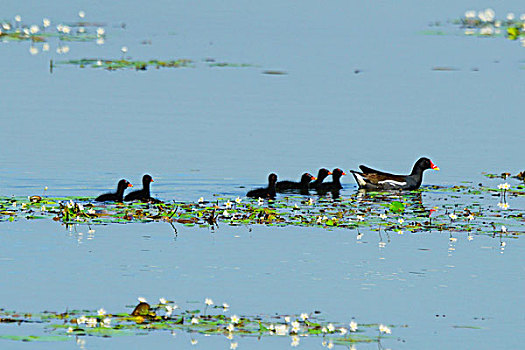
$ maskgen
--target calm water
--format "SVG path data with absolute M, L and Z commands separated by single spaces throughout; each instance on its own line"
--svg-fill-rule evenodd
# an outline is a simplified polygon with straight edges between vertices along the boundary
M 86 20 L 108 23 L 106 44 L 69 42 L 69 54 L 43 53 L 31 57 L 28 43 L 0 43 L 0 102 L 1 112 L 0 195 L 40 195 L 46 185 L 48 196 L 71 195 L 94 196 L 110 188 L 123 176 L 138 186 L 143 172 L 153 174 L 152 194 L 162 199 L 193 200 L 216 193 L 242 196 L 248 187 L 263 185 L 269 172 L 277 172 L 282 179 L 297 179 L 304 170 L 315 173 L 319 167 L 354 169 L 360 164 L 407 173 L 418 156 L 427 155 L 443 170 L 425 173 L 425 184 L 453 185 L 462 181 L 485 182 L 480 172 L 524 171 L 523 144 L 525 80 L 523 65 L 525 49 L 510 40 L 455 36 L 430 36 L 419 34 L 433 21 L 459 17 L 474 5 L 464 0 L 430 4 L 413 1 L 366 4 L 359 2 L 270 1 L 258 5 L 219 1 L 159 1 L 146 7 L 142 2 L 110 3 L 57 2 L 37 5 L 29 1 L 2 1 L 0 19 L 20 14 L 26 24 L 39 22 L 46 16 L 54 23 L 76 21 L 78 9 L 87 12 Z M 73 306 L 123 311 L 141 295 L 151 300 L 164 296 L 182 303 L 211 297 L 218 302 L 228 301 L 234 313 L 291 313 L 319 310 L 330 320 L 392 323 L 409 327 L 394 329 L 395 337 L 382 345 L 393 349 L 454 348 L 516 348 L 525 341 L 518 331 L 525 326 L 523 290 L 525 286 L 524 240 L 514 239 L 502 255 L 499 240 L 481 236 L 470 242 L 461 236 L 451 253 L 447 234 L 398 235 L 384 248 L 379 248 L 377 233 L 365 232 L 362 240 L 356 240 L 355 232 L 300 228 L 221 228 L 214 233 L 204 229 L 181 229 L 176 241 L 167 223 L 98 226 L 91 240 L 68 231 L 53 221 L 0 223 L 0 286 L 0 307 L 23 311 L 58 310 Z M 250 68 L 210 68 L 201 63 L 195 68 L 113 72 L 62 66 L 49 73 L 49 60 L 91 57 L 118 58 L 123 44 L 134 59 L 186 58 L 258 65 Z M 191 347 L 188 335 L 156 335 L 123 339 L 87 339 L 86 348 L 125 348 L 144 345 Z M 289 347 L 289 339 L 240 339 L 241 348 Z M 521 1 L 504 1 L 493 5 L 497 15 L 525 12 Z M 229 342 L 222 337 L 199 337 L 199 348 L 229 348 Z M 356 190 L 352 177 L 343 177 L 343 197 Z M 75 348 L 75 343 L 31 344 L 36 348 Z M 321 339 L 301 340 L 301 347 L 320 348 Z M 0 347 L 25 348 L 27 344 L 3 342 Z M 263 70 L 283 70 L 287 75 L 262 75 Z M 455 67 L 457 71 L 432 71 L 435 66 Z M 460 325 L 479 326 L 481 330 L 453 328 Z M 5 327 L 0 332 L 11 334 L 17 330 Z M 376 348 L 376 343 L 356 348 Z

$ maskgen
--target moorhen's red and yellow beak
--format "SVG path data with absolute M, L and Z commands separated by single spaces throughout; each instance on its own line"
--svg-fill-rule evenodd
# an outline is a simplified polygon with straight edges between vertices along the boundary
M 332 172 L 330 171 L 329 170 L 328 175 L 332 175 Z
M 431 169 L 439 171 L 440 169 L 439 167 L 432 163 L 432 161 L 430 161 Z
M 313 181 L 317 180 L 317 178 L 313 176 L 311 176 L 311 180 Z
M 342 172 L 342 175 L 348 175 L 344 172 Z
M 151 178 L 151 182 L 154 182 L 153 178 L 152 180 Z
M 134 186 L 130 183 L 129 182 L 127 187 L 132 187 Z

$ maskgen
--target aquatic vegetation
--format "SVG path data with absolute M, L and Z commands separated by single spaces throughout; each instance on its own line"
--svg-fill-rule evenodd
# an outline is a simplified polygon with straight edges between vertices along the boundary
M 525 12 L 518 17 L 513 13 L 507 13 L 505 17 L 498 19 L 494 10 L 488 8 L 480 11 L 470 10 L 466 11 L 464 15 L 460 18 L 448 21 L 447 23 L 451 24 L 460 29 L 463 35 L 482 37 L 505 37 L 510 40 L 519 40 L 521 45 L 525 47 Z M 451 33 L 439 22 L 432 24 L 433 29 L 422 32 L 425 34 L 438 35 L 446 35 Z M 433 28 L 439 27 L 438 30 Z
M 94 202 L 92 198 L 73 197 L 63 198 L 52 198 L 43 196 L 17 197 L 0 197 L 0 221 L 10 221 L 34 219 L 51 219 L 66 225 L 91 225 L 119 223 L 167 222 L 176 230 L 175 225 L 215 228 L 222 224 L 236 226 L 264 225 L 271 226 L 303 226 L 330 229 L 345 229 L 356 230 L 365 229 L 382 232 L 413 233 L 436 231 L 445 231 L 451 233 L 484 234 L 489 235 L 502 234 L 498 228 L 503 225 L 508 228 L 505 233 L 508 237 L 516 237 L 524 233 L 525 210 L 522 205 L 512 205 L 512 201 L 522 201 L 525 194 L 525 184 L 512 185 L 507 183 L 489 187 L 480 185 L 462 185 L 450 187 L 429 186 L 413 192 L 357 192 L 347 197 L 335 199 L 328 197 L 285 196 L 274 201 L 246 200 L 216 196 L 212 202 L 201 198 L 195 202 L 172 201 L 156 203 L 135 202 L 106 204 Z M 499 196 L 499 205 L 489 199 Z
M 53 38 L 57 38 L 61 41 L 77 41 L 81 42 L 90 41 L 104 40 L 105 34 L 104 23 L 88 22 L 84 20 L 85 13 L 81 11 L 84 14 L 79 21 L 71 22 L 66 24 L 62 23 L 57 24 L 56 27 L 52 28 L 50 19 L 43 17 L 41 25 L 35 24 L 27 24 L 22 22 L 22 18 L 18 15 L 14 17 L 14 22 L 10 20 L 0 20 L 0 41 L 4 42 L 15 41 L 29 41 L 33 43 L 37 43 L 46 42 Z
M 54 62 L 51 62 L 53 68 L 62 65 L 71 65 L 83 68 L 89 67 L 92 68 L 99 68 L 109 70 L 133 69 L 138 70 L 146 70 L 149 68 L 154 68 L 158 69 L 163 68 L 196 68 L 199 64 L 199 63 L 190 59 L 160 60 L 149 60 L 147 61 L 126 59 L 123 57 L 119 59 L 101 59 L 103 58 L 90 59 L 86 58 Z M 231 67 L 235 68 L 252 67 L 256 67 L 250 64 L 220 63 L 208 60 L 204 63 L 209 67 Z M 123 47 L 121 52 L 126 53 L 127 52 L 127 48 Z
M 363 343 L 380 342 L 385 334 L 391 334 L 394 326 L 375 323 L 359 324 L 354 320 L 349 323 L 329 322 L 323 318 L 319 311 L 297 315 L 290 314 L 258 315 L 226 315 L 227 310 L 219 306 L 213 306 L 210 313 L 202 312 L 197 309 L 182 309 L 171 301 L 161 298 L 158 304 L 150 305 L 145 300 L 139 301 L 131 313 L 120 312 L 116 313 L 108 312 L 102 308 L 95 310 L 67 310 L 63 312 L 46 311 L 39 313 L 16 312 L 0 309 L 0 324 L 16 324 L 20 326 L 31 325 L 31 329 L 25 330 L 31 335 L 0 335 L 0 339 L 19 341 L 66 341 L 85 336 L 106 337 L 147 335 L 156 332 L 184 332 L 196 335 L 214 336 L 224 336 L 231 341 L 235 336 L 244 337 L 290 337 L 298 346 L 300 338 L 313 337 L 322 338 L 323 342 L 348 346 L 354 343 Z M 211 299 L 206 299 L 205 306 L 212 306 Z M 35 332 L 35 326 L 40 328 Z M 196 341 L 192 336 L 192 341 Z

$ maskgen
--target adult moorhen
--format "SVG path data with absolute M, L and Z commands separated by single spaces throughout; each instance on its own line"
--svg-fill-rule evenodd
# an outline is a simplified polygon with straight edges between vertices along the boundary
M 147 201 L 152 200 L 151 196 L 150 195 L 150 182 L 154 182 L 151 176 L 147 174 L 145 174 L 142 179 L 143 187 L 141 190 L 138 190 L 131 192 L 124 197 L 125 202 L 126 201 L 131 201 L 136 200 Z
M 422 182 L 423 172 L 428 169 L 439 170 L 437 166 L 433 164 L 429 158 L 421 157 L 415 164 L 410 175 L 396 175 L 375 170 L 366 166 L 362 165 L 359 166 L 362 172 L 351 171 L 359 186 L 359 188 L 371 190 L 414 190 L 419 188 Z
M 271 199 L 275 198 L 276 194 L 276 189 L 277 175 L 273 173 L 271 173 L 268 177 L 268 187 L 264 188 L 255 189 L 250 191 L 247 193 L 247 197 L 258 198 L 271 198 Z
M 123 195 L 125 190 L 129 187 L 133 187 L 133 185 L 126 180 L 125 179 L 121 179 L 118 183 L 117 190 L 115 193 L 106 193 L 99 196 L 94 200 L 97 201 L 102 202 L 109 201 L 122 202 L 123 200 Z

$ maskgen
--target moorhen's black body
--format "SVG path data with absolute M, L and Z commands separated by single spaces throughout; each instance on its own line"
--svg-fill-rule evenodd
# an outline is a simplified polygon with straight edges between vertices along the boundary
M 276 189 L 277 175 L 273 173 L 268 176 L 268 187 L 264 188 L 255 189 L 250 191 L 247 193 L 247 197 L 258 198 L 275 198 L 276 194 Z
M 143 187 L 141 190 L 138 190 L 131 192 L 124 197 L 124 200 L 127 201 L 139 200 L 144 201 L 152 200 L 151 196 L 150 195 L 150 182 L 154 182 L 151 176 L 147 174 L 145 175 L 144 175 L 142 179 Z
M 301 194 L 308 194 L 308 190 L 310 182 L 317 179 L 309 173 L 304 173 L 301 178 L 301 182 L 287 181 L 280 181 L 276 183 L 276 191 L 278 192 L 295 191 L 299 190 Z
M 106 193 L 99 196 L 94 200 L 97 201 L 102 202 L 109 201 L 122 202 L 123 200 L 123 195 L 125 190 L 129 187 L 133 187 L 133 185 L 126 180 L 125 179 L 121 179 L 118 183 L 117 190 L 115 193 Z
M 414 190 L 419 188 L 422 183 L 423 172 L 428 169 L 439 170 L 437 166 L 433 164 L 429 158 L 421 157 L 415 164 L 410 175 L 396 175 L 379 171 L 362 165 L 359 166 L 362 172 L 351 171 L 359 186 L 359 188 L 371 190 Z
M 332 177 L 333 181 L 331 182 L 324 182 L 320 184 L 315 189 L 319 192 L 326 192 L 330 191 L 339 190 L 343 188 L 340 181 L 341 176 L 346 175 L 346 173 L 342 170 L 338 168 L 335 168 L 332 173 Z
M 318 171 L 318 175 L 316 180 L 310 183 L 309 188 L 314 189 L 315 189 L 323 182 L 326 177 L 332 174 L 329 170 L 325 168 L 322 168 Z

